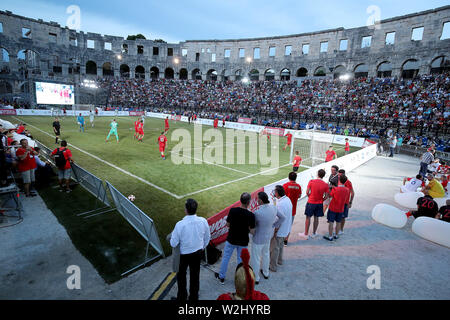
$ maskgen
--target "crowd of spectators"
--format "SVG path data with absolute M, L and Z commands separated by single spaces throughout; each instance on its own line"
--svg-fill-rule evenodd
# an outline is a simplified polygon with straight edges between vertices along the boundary
M 450 84 L 450 74 L 423 75 L 414 79 L 380 78 L 362 78 L 346 81 L 325 79 L 321 80 L 306 79 L 300 85 L 295 81 L 260 81 L 244 83 L 240 81 L 190 81 L 161 79 L 150 81 L 134 79 L 101 79 L 102 86 L 110 86 L 109 107 L 134 108 L 187 115 L 195 113 L 201 118 L 223 118 L 227 121 L 237 121 L 239 117 L 251 118 L 253 124 L 298 129 L 316 128 L 338 134 L 345 134 L 370 137 L 382 136 L 387 127 L 391 127 L 402 133 L 403 140 L 407 143 L 421 145 L 423 140 L 442 139 L 436 144 L 444 144 L 449 124 L 450 106 L 449 92 Z

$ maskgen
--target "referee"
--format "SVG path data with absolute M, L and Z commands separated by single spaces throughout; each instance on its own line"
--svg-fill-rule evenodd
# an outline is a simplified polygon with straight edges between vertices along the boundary
M 429 165 L 434 161 L 434 152 L 436 152 L 432 149 L 423 154 L 421 158 L 420 166 L 420 170 L 419 173 L 422 177 L 426 177 L 427 176 L 427 172 L 428 166 Z
M 53 123 L 53 130 L 55 134 L 56 137 L 55 144 L 58 144 L 58 140 L 60 136 L 60 130 L 61 128 L 60 123 L 57 117 L 55 117 L 55 121 Z

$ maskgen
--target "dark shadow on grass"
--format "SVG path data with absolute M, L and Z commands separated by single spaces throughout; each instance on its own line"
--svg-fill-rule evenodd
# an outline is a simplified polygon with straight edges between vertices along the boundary
M 110 284 L 121 279 L 121 274 L 142 263 L 145 257 L 146 242 L 124 218 L 115 210 L 88 219 L 76 215 L 96 208 L 95 197 L 78 185 L 72 185 L 73 190 L 71 193 L 59 192 L 59 188 L 53 188 L 57 183 L 55 179 L 50 186 L 40 188 L 39 193 L 49 209 L 53 212 L 59 222 L 66 230 L 73 244 L 85 258 L 89 260 L 106 282 Z M 150 246 L 149 256 L 156 254 Z

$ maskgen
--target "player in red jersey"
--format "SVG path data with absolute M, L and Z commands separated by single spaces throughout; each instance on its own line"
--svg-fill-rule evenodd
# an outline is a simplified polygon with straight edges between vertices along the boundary
M 292 141 L 292 135 L 289 131 L 285 136 L 287 137 L 287 142 L 284 148 L 283 147 L 283 151 L 285 151 L 287 147 L 291 145 Z
M 144 124 L 142 118 L 139 122 L 138 120 L 137 131 L 137 135 L 138 133 L 137 137 L 138 141 L 143 142 L 143 140 L 142 140 L 144 136 Z
M 347 181 L 343 184 L 349 189 L 350 195 L 346 202 L 342 219 L 340 226 L 340 230 L 338 234 L 339 235 L 345 234 L 344 233 L 344 231 L 343 231 L 345 223 L 347 217 L 348 219 L 349 210 L 352 206 L 352 202 L 354 198 L 355 194 L 353 186 L 351 182 L 347 176 Z M 338 172 L 339 177 L 343 175 L 344 177 L 345 175 L 345 170 L 341 168 Z
M 139 117 L 134 123 L 135 128 L 135 132 L 134 137 L 136 140 L 138 137 L 138 133 L 139 121 L 140 123 Z
M 218 118 L 215 118 L 214 121 L 213 125 L 216 130 L 218 127 Z
M 291 172 L 290 174 L 289 172 L 289 182 L 285 183 L 283 186 L 284 189 L 287 197 L 291 200 L 292 204 L 292 220 L 291 225 L 292 225 L 295 218 L 298 198 L 299 199 L 301 197 L 302 191 L 301 186 L 297 183 L 296 182 L 297 175 L 295 172 Z M 290 232 L 284 241 L 284 244 L 287 245 L 288 239 L 290 234 Z
M 332 159 L 337 159 L 337 155 L 335 151 L 333 150 L 333 146 L 329 146 L 329 148 L 326 152 L 326 157 L 325 162 L 328 162 L 334 160 Z
M 222 127 L 225 127 L 225 116 L 222 121 Z
M 164 134 L 168 132 L 166 131 L 169 131 L 169 121 L 167 116 L 165 120 L 165 125 Z
M 295 155 L 293 161 L 293 171 L 296 172 L 297 172 L 300 165 L 301 165 L 302 159 L 299 155 L 299 151 L 295 151 Z
M 167 137 L 165 136 L 165 132 L 161 132 L 161 134 L 158 138 L 157 142 L 159 145 L 159 150 L 161 154 L 162 159 L 164 160 L 166 159 L 164 153 L 166 147 L 167 141 Z
M 332 241 L 339 238 L 339 234 L 341 231 L 341 223 L 343 216 L 345 208 L 345 204 L 347 203 L 350 196 L 350 191 L 345 185 L 347 178 L 344 174 L 339 177 L 339 183 L 337 187 L 333 187 L 329 194 L 331 199 L 327 215 L 327 219 L 329 224 L 328 232 L 329 231 L 328 236 L 324 235 L 323 238 L 327 240 Z M 335 221 L 336 223 L 335 229 L 335 233 L 333 236 L 333 226 Z
M 345 154 L 349 154 L 350 152 L 350 146 L 348 140 L 348 138 L 346 138 L 345 141 L 345 147 L 344 151 L 345 149 Z

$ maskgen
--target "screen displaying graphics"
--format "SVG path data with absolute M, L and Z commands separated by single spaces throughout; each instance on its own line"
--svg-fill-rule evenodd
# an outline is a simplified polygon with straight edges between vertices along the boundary
M 69 105 L 74 105 L 74 86 L 72 85 L 52 83 L 42 82 L 36 82 L 36 100 L 37 104 L 46 104 Z

